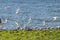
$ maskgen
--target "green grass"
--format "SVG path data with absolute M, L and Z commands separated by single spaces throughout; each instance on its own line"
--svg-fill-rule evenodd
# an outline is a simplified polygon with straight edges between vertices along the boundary
M 31 31 L 19 30 L 9 30 L 7 31 L 1 31 L 0 34 L 0 40 L 60 40 L 60 30 L 43 30 Z

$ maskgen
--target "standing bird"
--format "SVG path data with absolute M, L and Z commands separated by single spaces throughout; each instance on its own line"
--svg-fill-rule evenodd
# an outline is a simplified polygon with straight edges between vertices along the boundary
M 20 9 L 17 9 L 16 12 L 17 15 L 20 11 Z
M 58 17 L 54 16 L 56 17 L 53 17 L 54 22 L 56 20 L 57 20 Z

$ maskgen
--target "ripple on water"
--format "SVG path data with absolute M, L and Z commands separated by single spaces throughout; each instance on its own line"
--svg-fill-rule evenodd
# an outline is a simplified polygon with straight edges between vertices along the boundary
M 54 1 L 49 0 L 51 1 L 43 1 L 31 0 L 27 1 L 29 0 L 25 1 L 27 0 L 23 1 L 24 0 L 19 1 L 17 0 L 7 1 L 3 1 L 1 0 L 0 3 L 0 18 L 2 19 L 2 23 L 3 29 L 14 29 L 18 27 L 22 28 L 20 29 L 27 27 L 25 26 L 30 27 L 34 26 L 33 27 L 33 29 L 37 28 L 37 30 L 40 26 L 40 28 L 44 28 L 45 26 L 50 27 L 60 27 L 60 17 L 59 19 L 60 15 L 59 17 L 60 13 L 60 10 L 59 12 L 60 8 L 60 4 L 57 0 L 56 2 L 53 0 Z M 4 2 L 4 3 L 3 4 L 3 2 Z M 17 22 L 16 23 L 16 21 L 17 21 Z M 36 28 L 36 26 L 37 26 L 37 27 Z

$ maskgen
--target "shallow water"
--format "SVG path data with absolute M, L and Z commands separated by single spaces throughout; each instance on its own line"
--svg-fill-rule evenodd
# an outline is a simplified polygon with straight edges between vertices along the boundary
M 0 17 L 2 20 L 2 25 L 4 29 L 15 29 L 17 27 L 22 27 L 26 26 L 31 27 L 41 27 L 39 28 L 44 27 L 56 27 L 60 26 L 60 0 L 0 0 Z M 55 21 L 53 17 L 57 17 Z M 18 11 L 18 9 L 19 9 L 19 10 Z

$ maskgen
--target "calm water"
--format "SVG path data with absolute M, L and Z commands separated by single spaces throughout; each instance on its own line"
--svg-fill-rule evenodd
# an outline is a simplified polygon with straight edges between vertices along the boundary
M 41 27 L 39 28 L 44 27 L 56 27 L 60 26 L 60 0 L 0 0 L 0 17 L 2 20 L 2 22 L 3 28 L 8 29 L 15 29 L 17 27 L 26 27 L 24 26 L 33 27 Z M 54 17 L 55 17 L 55 18 L 54 19 Z M 56 17 L 57 17 L 57 18 L 56 19 Z M 18 23 L 18 24 L 17 25 L 17 23 Z

